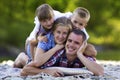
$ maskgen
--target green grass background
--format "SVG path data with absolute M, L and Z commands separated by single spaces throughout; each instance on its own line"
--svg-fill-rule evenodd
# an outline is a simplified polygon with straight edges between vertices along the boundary
M 114 60 L 119 61 L 120 59 L 120 50 L 108 50 L 99 52 L 98 53 L 96 57 L 98 60 Z
M 98 52 L 96 57 L 98 61 L 99 60 L 109 60 L 120 61 L 120 50 L 105 50 L 107 51 L 102 51 Z M 15 58 L 11 57 L 2 57 L 1 59 L 0 57 L 0 62 L 4 61 L 5 60 L 15 60 Z

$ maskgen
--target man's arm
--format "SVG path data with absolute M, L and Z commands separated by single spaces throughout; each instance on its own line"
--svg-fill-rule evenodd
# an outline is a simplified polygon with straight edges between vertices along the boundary
M 88 67 L 88 71 L 89 70 L 92 72 L 96 75 L 103 75 L 104 74 L 104 70 L 103 67 L 98 64 L 94 61 L 92 61 L 84 56 L 83 53 L 82 48 L 84 48 L 84 43 L 81 48 L 80 46 L 80 50 L 78 50 L 77 55 L 80 60 L 85 66 L 87 69 Z M 92 59 L 92 58 L 91 57 L 91 59 Z

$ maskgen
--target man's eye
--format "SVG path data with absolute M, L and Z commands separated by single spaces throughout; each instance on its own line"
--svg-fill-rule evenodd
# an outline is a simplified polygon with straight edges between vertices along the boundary
M 75 42 L 75 44 L 81 44 L 79 42 Z

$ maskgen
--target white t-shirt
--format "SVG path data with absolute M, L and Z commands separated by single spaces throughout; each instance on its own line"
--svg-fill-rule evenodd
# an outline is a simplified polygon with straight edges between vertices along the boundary
M 37 16 L 35 18 L 34 24 L 35 22 L 35 26 L 33 30 L 30 34 L 28 38 L 27 39 L 27 40 L 31 40 L 36 38 L 35 37 L 39 30 L 40 24 L 40 23 Z M 71 15 L 72 17 L 72 13 L 70 12 L 62 13 L 58 11 L 54 10 L 53 12 L 55 16 L 54 15 L 54 20 L 55 20 L 60 17 L 64 17 L 62 16 L 69 18 L 70 18 Z M 82 29 L 83 33 L 84 31 L 87 37 L 87 41 L 89 37 L 89 36 L 86 30 L 84 29 L 86 28 Z
M 90 39 L 89 38 L 89 35 L 84 27 L 82 30 L 85 34 L 86 36 L 86 40 Z

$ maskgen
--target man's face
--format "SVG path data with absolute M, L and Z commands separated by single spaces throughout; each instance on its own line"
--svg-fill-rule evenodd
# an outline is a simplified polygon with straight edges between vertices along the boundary
M 44 29 L 48 30 L 52 28 L 54 20 L 54 18 L 50 18 L 52 19 L 47 19 L 40 21 L 40 22 Z
M 74 14 L 71 18 L 71 21 L 75 27 L 75 28 L 82 29 L 87 25 L 87 23 L 86 19 L 79 17 L 79 15 L 78 14 Z
M 82 45 L 83 39 L 81 35 L 76 35 L 76 34 L 72 32 L 72 33 L 69 34 L 65 47 L 66 51 L 66 54 L 69 55 L 76 56 L 77 54 L 77 52 L 81 45 Z

